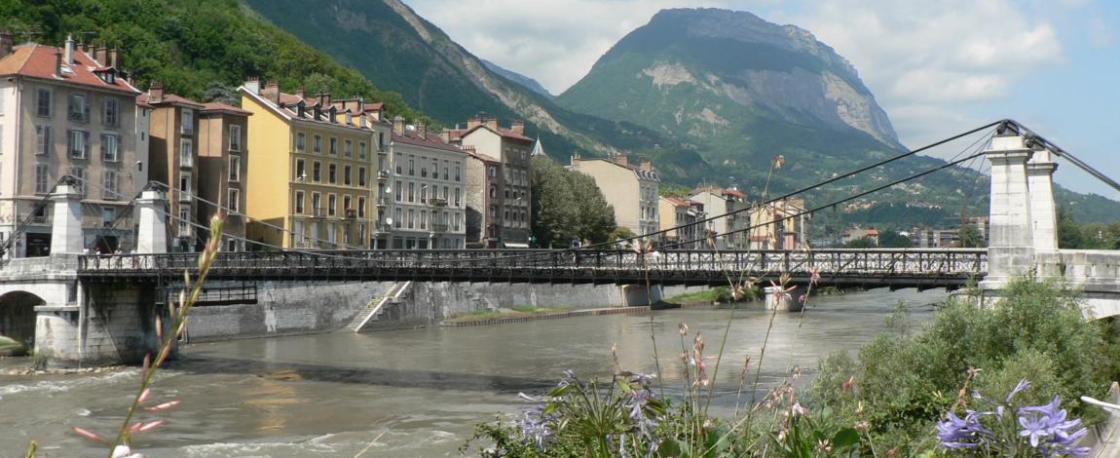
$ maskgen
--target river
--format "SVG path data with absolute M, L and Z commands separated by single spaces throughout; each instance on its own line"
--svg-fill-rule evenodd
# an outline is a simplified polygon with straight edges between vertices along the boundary
M 422 329 L 353 334 L 347 333 L 233 341 L 185 346 L 181 359 L 156 377 L 154 399 L 181 399 L 184 404 L 170 411 L 142 414 L 142 419 L 164 418 L 168 424 L 137 438 L 135 447 L 153 457 L 241 457 L 246 458 L 351 457 L 372 444 L 365 457 L 421 457 L 458 456 L 458 447 L 469 437 L 474 424 L 527 406 L 517 398 L 518 391 L 536 395 L 556 383 L 567 368 L 584 377 L 609 377 L 614 367 L 610 349 L 615 343 L 623 370 L 656 372 L 650 336 L 650 313 L 598 316 L 479 327 Z M 99 374 L 22 376 L 0 375 L 0 456 L 20 456 L 32 437 L 40 442 L 39 458 L 98 456 L 96 445 L 68 431 L 72 424 L 106 434 L 119 425 L 138 383 L 138 368 Z M 942 289 L 923 292 L 874 290 L 869 292 L 816 298 L 804 314 L 779 314 L 774 318 L 762 371 L 762 388 L 782 382 L 791 367 L 800 366 L 806 374 L 799 383 L 806 384 L 820 359 L 833 351 L 854 350 L 885 329 L 884 320 L 901 300 L 911 304 L 914 323 L 930 319 L 934 304 L 946 298 Z M 718 352 L 730 311 L 704 308 L 652 312 L 652 323 L 666 390 L 679 393 L 681 382 L 679 322 L 703 334 L 710 356 Z M 756 363 L 771 315 L 761 310 L 736 310 L 718 377 L 716 404 L 724 413 L 734 408 L 743 360 L 748 353 Z M 0 369 L 23 363 L 12 359 L 0 362 Z

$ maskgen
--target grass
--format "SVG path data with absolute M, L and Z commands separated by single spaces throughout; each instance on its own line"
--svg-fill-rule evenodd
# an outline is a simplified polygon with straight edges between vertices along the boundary
M 693 304 L 702 303 L 729 302 L 731 298 L 728 288 L 721 287 L 697 292 L 679 294 L 666 299 L 665 302 L 673 304 Z
M 569 307 L 565 306 L 544 306 L 522 305 L 514 305 L 505 309 L 492 310 L 480 309 L 464 313 L 454 313 L 445 321 L 454 322 L 483 321 L 495 319 L 516 318 L 554 314 L 567 312 L 573 310 Z

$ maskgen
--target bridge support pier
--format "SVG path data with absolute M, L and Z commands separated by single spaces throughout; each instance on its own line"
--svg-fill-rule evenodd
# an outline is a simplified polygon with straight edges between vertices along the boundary
M 1037 252 L 1054 252 L 1058 250 L 1056 207 L 1053 191 L 1053 174 L 1057 168 L 1057 164 L 1051 161 L 1051 154 L 1048 149 L 1035 149 L 1033 155 L 1027 164 L 1028 183 L 1031 207 L 1033 248 Z
M 1014 277 L 1029 272 L 1034 263 L 1032 203 L 1027 170 L 1027 163 L 1033 153 L 1026 145 L 1023 137 L 1013 133 L 1001 133 L 992 138 L 990 148 L 984 152 L 991 165 L 990 223 L 989 236 L 988 274 L 979 286 L 983 291 L 998 290 Z
M 167 226 L 166 228 L 167 215 L 164 195 L 157 191 L 144 191 L 137 201 L 137 206 L 139 210 L 139 231 L 137 243 L 137 252 L 141 254 L 159 254 L 168 252 Z
M 638 306 L 650 306 L 663 301 L 662 285 L 658 284 L 646 285 L 642 284 L 619 285 L 619 288 L 623 307 Z
M 51 197 L 53 204 L 52 233 L 50 250 L 52 254 L 80 254 L 84 246 L 84 238 L 82 228 L 82 216 L 81 195 L 72 185 L 62 184 L 57 187 L 55 192 Z
M 788 293 L 780 286 L 770 286 L 764 288 L 765 294 L 765 308 L 769 311 L 780 311 L 797 312 L 802 310 L 803 304 L 797 298 L 806 293 L 807 289 L 803 287 L 799 287 Z

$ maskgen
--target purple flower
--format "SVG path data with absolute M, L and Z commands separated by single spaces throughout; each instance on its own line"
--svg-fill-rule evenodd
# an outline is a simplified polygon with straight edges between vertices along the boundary
M 1006 404 L 1011 404 L 1013 397 L 1020 392 L 1030 387 L 1031 385 L 1029 381 L 1023 378 L 1008 394 L 1005 400 Z
M 1047 422 L 1043 417 L 1030 418 L 1021 416 L 1017 419 L 1023 428 L 1019 433 L 1020 436 L 1029 436 L 1029 441 L 1032 447 L 1038 448 L 1041 440 L 1050 434 Z
M 991 431 L 984 427 L 979 421 L 979 415 L 974 411 L 969 410 L 963 419 L 951 411 L 947 413 L 946 420 L 938 423 L 938 436 L 941 446 L 947 448 L 964 448 L 977 446 L 982 437 L 990 435 Z
M 1023 429 L 1019 432 L 1020 436 L 1029 437 L 1031 446 L 1037 449 L 1045 456 L 1068 454 L 1079 456 L 1087 454 L 1090 450 L 1085 447 L 1073 447 L 1074 443 L 1088 432 L 1086 428 L 1081 427 L 1081 419 L 1067 420 L 1067 410 L 1058 408 L 1061 402 L 1061 397 L 1055 397 L 1050 403 L 1038 406 L 1025 406 L 1019 409 L 1019 416 L 1018 420 Z

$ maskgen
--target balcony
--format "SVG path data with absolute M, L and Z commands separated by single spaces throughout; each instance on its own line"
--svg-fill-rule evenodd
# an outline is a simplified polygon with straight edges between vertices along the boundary
M 386 207 L 390 204 L 390 199 L 385 197 L 379 197 L 376 203 L 377 207 Z
M 448 225 L 446 224 L 432 224 L 431 227 L 431 233 L 444 233 L 448 231 Z
M 49 214 L 42 214 L 40 215 L 33 215 L 31 218 L 31 224 L 46 224 L 50 222 Z
M 432 207 L 447 207 L 447 200 L 440 198 L 429 198 L 428 201 L 428 205 Z
M 180 158 L 179 164 L 181 168 L 193 168 L 193 157 L 189 155 L 181 155 Z
M 319 206 L 315 206 L 311 208 L 311 217 L 323 217 L 327 216 L 327 208 Z
M 384 181 L 389 179 L 390 175 L 390 171 L 388 170 L 378 170 L 377 173 L 377 179 L 380 181 Z
M 344 217 L 348 219 L 353 219 L 357 217 L 357 211 L 358 210 L 349 208 L 344 210 Z
M 185 190 L 179 190 L 178 197 L 180 202 L 189 202 L 193 200 L 193 193 L 189 191 Z

